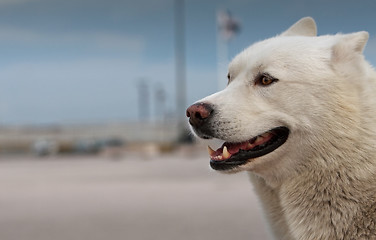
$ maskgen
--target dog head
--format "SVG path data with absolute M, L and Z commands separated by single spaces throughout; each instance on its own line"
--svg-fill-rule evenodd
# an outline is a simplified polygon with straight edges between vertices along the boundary
M 218 150 L 209 149 L 212 168 L 227 172 L 235 172 L 243 170 L 250 170 L 262 175 L 268 174 L 277 177 L 288 173 L 299 165 L 297 159 L 306 158 L 328 141 L 325 137 L 320 140 L 320 135 L 325 132 L 347 131 L 351 126 L 357 124 L 359 93 L 364 90 L 363 77 L 367 72 L 362 52 L 368 38 L 368 32 L 339 35 L 316 36 L 316 24 L 312 18 L 307 17 L 300 20 L 280 35 L 254 44 L 236 56 L 229 65 L 228 86 L 223 90 L 200 100 L 187 109 L 187 115 L 193 131 L 197 136 L 205 139 L 216 138 L 226 141 Z

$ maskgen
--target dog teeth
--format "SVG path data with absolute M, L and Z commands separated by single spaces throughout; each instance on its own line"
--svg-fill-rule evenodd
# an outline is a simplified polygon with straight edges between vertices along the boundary
M 210 156 L 211 156 L 215 155 L 215 151 L 209 146 L 208 145 L 207 149 Z
M 223 159 L 223 156 L 221 155 L 217 155 L 219 156 L 215 156 L 211 158 L 212 160 L 219 161 Z
M 251 149 L 255 146 L 254 145 L 248 142 L 247 147 L 247 149 Z
M 226 146 L 224 146 L 223 150 L 223 154 L 222 155 L 224 159 L 226 159 L 230 158 L 231 155 L 228 151 Z

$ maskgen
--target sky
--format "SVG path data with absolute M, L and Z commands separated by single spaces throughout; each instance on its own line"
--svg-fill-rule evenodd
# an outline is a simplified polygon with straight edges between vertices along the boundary
M 175 90 L 174 0 L 0 0 L 0 125 L 95 123 L 127 121 L 135 121 L 139 120 L 138 87 L 141 81 L 147 84 L 150 95 L 150 119 L 156 119 L 161 116 L 161 111 L 170 117 L 185 114 L 185 109 L 176 109 Z M 241 32 L 228 43 L 228 55 L 229 59 L 254 42 L 279 34 L 302 17 L 311 16 L 316 20 L 319 35 L 354 32 L 364 30 L 370 32 L 370 39 L 365 50 L 366 59 L 376 66 L 376 1 L 372 0 L 351 1 L 347 0 L 318 0 L 314 1 L 302 0 L 273 1 L 269 0 L 185 0 L 185 45 L 187 92 L 186 105 L 218 90 L 218 78 L 226 82 L 226 75 L 218 76 L 218 66 L 226 70 L 226 61 L 221 62 L 217 60 L 217 37 L 216 14 L 217 10 L 229 10 L 241 25 Z M 158 89 L 166 92 L 166 102 L 163 110 L 154 100 Z

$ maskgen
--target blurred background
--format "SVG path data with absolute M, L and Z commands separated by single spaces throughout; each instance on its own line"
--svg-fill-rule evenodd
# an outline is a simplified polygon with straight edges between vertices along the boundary
M 189 0 L 71 0 L 0 0 L 0 228 L 0 240 L 124 239 L 269 239 L 269 234 L 258 203 L 246 174 L 222 175 L 209 169 L 209 159 L 205 151 L 208 142 L 196 141 L 189 133 L 184 110 L 194 101 L 224 88 L 227 82 L 227 64 L 234 56 L 252 43 L 279 34 L 302 17 L 311 16 L 317 21 L 319 35 L 354 32 L 365 30 L 371 35 L 364 53 L 370 64 L 376 65 L 376 0 L 351 1 L 347 0 L 317 1 L 227 0 L 209 1 Z

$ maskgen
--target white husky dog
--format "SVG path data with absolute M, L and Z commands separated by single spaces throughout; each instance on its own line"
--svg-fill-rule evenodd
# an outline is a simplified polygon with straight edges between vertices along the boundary
M 346 34 L 316 36 L 316 24 L 312 18 L 307 17 L 302 19 L 278 36 L 253 44 L 234 58 L 229 66 L 228 85 L 224 90 L 200 100 L 187 109 L 187 116 L 195 134 L 202 138 L 217 138 L 225 141 L 218 150 L 209 149 L 211 168 L 225 172 L 236 172 L 244 170 L 249 172 L 256 191 L 261 199 L 267 218 L 276 239 L 376 239 L 376 72 L 365 60 L 362 53 L 368 39 L 368 32 L 361 32 Z

